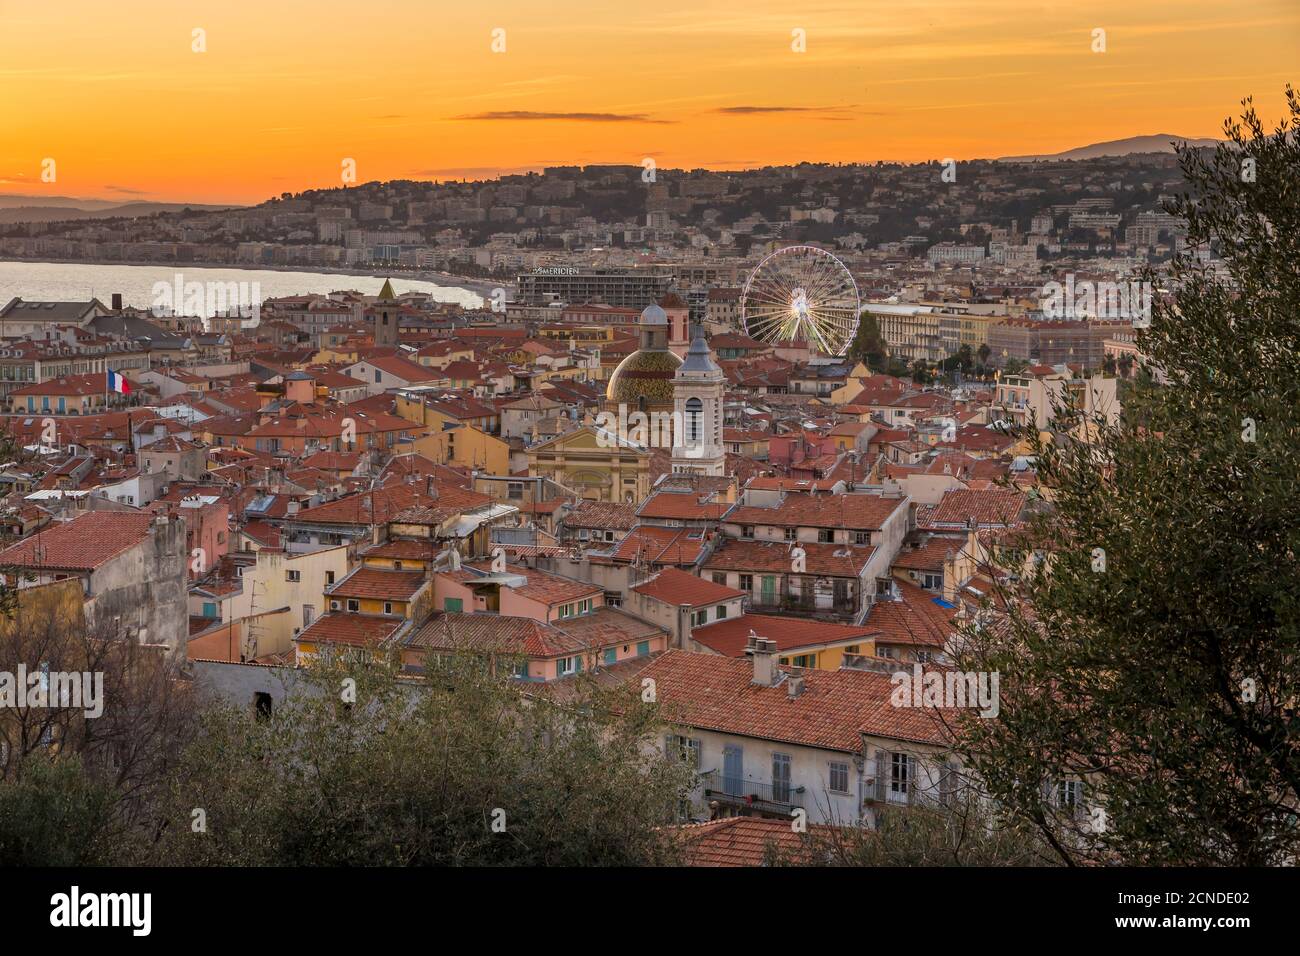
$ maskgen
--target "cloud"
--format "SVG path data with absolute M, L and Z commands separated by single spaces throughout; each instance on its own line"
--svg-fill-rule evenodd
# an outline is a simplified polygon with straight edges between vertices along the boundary
M 131 195 L 146 195 L 147 191 L 112 185 L 106 185 L 101 187 L 108 191 Z
M 716 108 L 713 112 L 718 113 L 738 115 L 764 114 L 794 112 L 815 112 L 827 109 L 823 107 L 773 106 L 740 105 Z
M 645 114 L 629 114 L 586 112 L 548 112 L 512 110 L 508 111 L 492 111 L 454 116 L 453 120 L 515 120 L 538 121 L 567 121 L 609 123 L 646 123 L 663 124 L 671 121 L 650 118 Z

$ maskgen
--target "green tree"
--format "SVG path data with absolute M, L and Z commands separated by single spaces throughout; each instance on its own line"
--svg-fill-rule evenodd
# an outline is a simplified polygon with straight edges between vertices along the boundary
M 528 700 L 516 685 L 491 675 L 474 657 L 461 656 L 450 662 L 431 660 L 422 682 L 400 681 L 383 666 L 318 665 L 270 719 L 252 720 L 246 712 L 219 709 L 207 715 L 205 731 L 176 770 L 153 859 L 205 865 L 642 865 L 674 862 L 676 847 L 660 827 L 675 821 L 690 785 L 691 769 L 646 747 L 663 733 L 654 707 L 623 691 L 605 691 L 588 681 L 560 700 L 544 692 Z M 355 681 L 355 704 L 342 701 L 344 681 Z
M 115 805 L 118 797 L 111 788 L 91 778 L 76 758 L 56 760 L 43 756 L 29 762 L 26 772 L 18 782 L 0 783 L 0 859 L 7 865 L 64 866 L 92 866 L 109 862 L 116 856 L 117 842 L 123 837 L 116 825 Z
M 1137 342 L 1148 374 L 1158 372 L 1163 384 L 1144 388 L 1140 419 L 1127 410 L 1114 425 L 1065 404 L 1056 410 L 1050 443 L 1027 433 L 1050 507 L 1037 513 L 1001 563 L 1020 574 L 964 631 L 957 666 L 1001 673 L 1000 718 L 964 721 L 960 749 L 1002 809 L 1035 826 L 1062 861 L 1083 863 L 1268 865 L 1293 862 L 1300 847 L 1300 746 L 1295 709 L 1300 696 L 1300 499 L 1294 492 L 1300 452 L 1300 233 L 1300 103 L 1287 88 L 1288 119 L 1270 134 L 1247 99 L 1241 121 L 1224 124 L 1229 141 L 1212 152 L 1179 151 L 1188 191 L 1172 209 L 1185 220 L 1190 250 L 1217 247 L 1225 274 L 1217 274 L 1191 253 L 1176 256 L 1165 279 L 1173 300 L 1159 303 Z
M 861 314 L 855 336 L 846 354 L 852 362 L 865 362 L 871 371 L 880 372 L 884 370 L 889 360 L 888 347 L 879 330 L 876 318 L 868 311 L 864 310 Z

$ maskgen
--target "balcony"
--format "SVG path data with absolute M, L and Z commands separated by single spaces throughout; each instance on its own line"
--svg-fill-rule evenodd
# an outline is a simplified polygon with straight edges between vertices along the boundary
M 723 806 L 748 807 L 759 812 L 766 811 L 787 815 L 791 809 L 804 806 L 805 787 L 789 783 L 773 785 L 737 777 L 726 776 L 718 769 L 699 775 L 706 801 L 718 800 Z

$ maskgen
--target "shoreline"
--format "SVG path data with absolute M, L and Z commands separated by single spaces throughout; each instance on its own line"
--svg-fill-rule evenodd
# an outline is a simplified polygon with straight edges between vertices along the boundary
M 406 278 L 470 292 L 487 299 L 495 288 L 502 287 L 504 283 L 482 278 L 459 276 L 433 270 L 412 271 L 400 270 L 385 274 L 381 270 L 340 267 L 307 267 L 273 264 L 237 264 L 194 260 L 186 263 L 130 260 L 97 260 L 48 258 L 34 259 L 0 255 L 0 261 L 22 264 L 45 264 L 166 268 L 174 267 L 181 272 L 185 266 L 204 269 L 225 269 L 235 271 L 261 271 L 326 275 L 345 275 L 379 279 L 390 278 Z

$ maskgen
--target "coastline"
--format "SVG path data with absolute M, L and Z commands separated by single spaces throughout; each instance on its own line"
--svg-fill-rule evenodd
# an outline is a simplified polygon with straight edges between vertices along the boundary
M 459 276 L 434 270 L 384 272 L 380 270 L 342 267 L 265 264 L 240 264 L 194 260 L 189 262 L 47 258 L 38 259 L 0 255 L 0 261 L 22 264 L 47 264 L 105 266 L 128 266 L 160 268 L 174 267 L 181 272 L 185 266 L 207 269 L 226 269 L 236 271 L 260 271 L 358 276 L 372 278 L 408 278 L 413 280 L 430 282 L 443 286 L 461 289 L 489 299 L 493 289 L 502 287 L 503 283 L 482 278 Z

